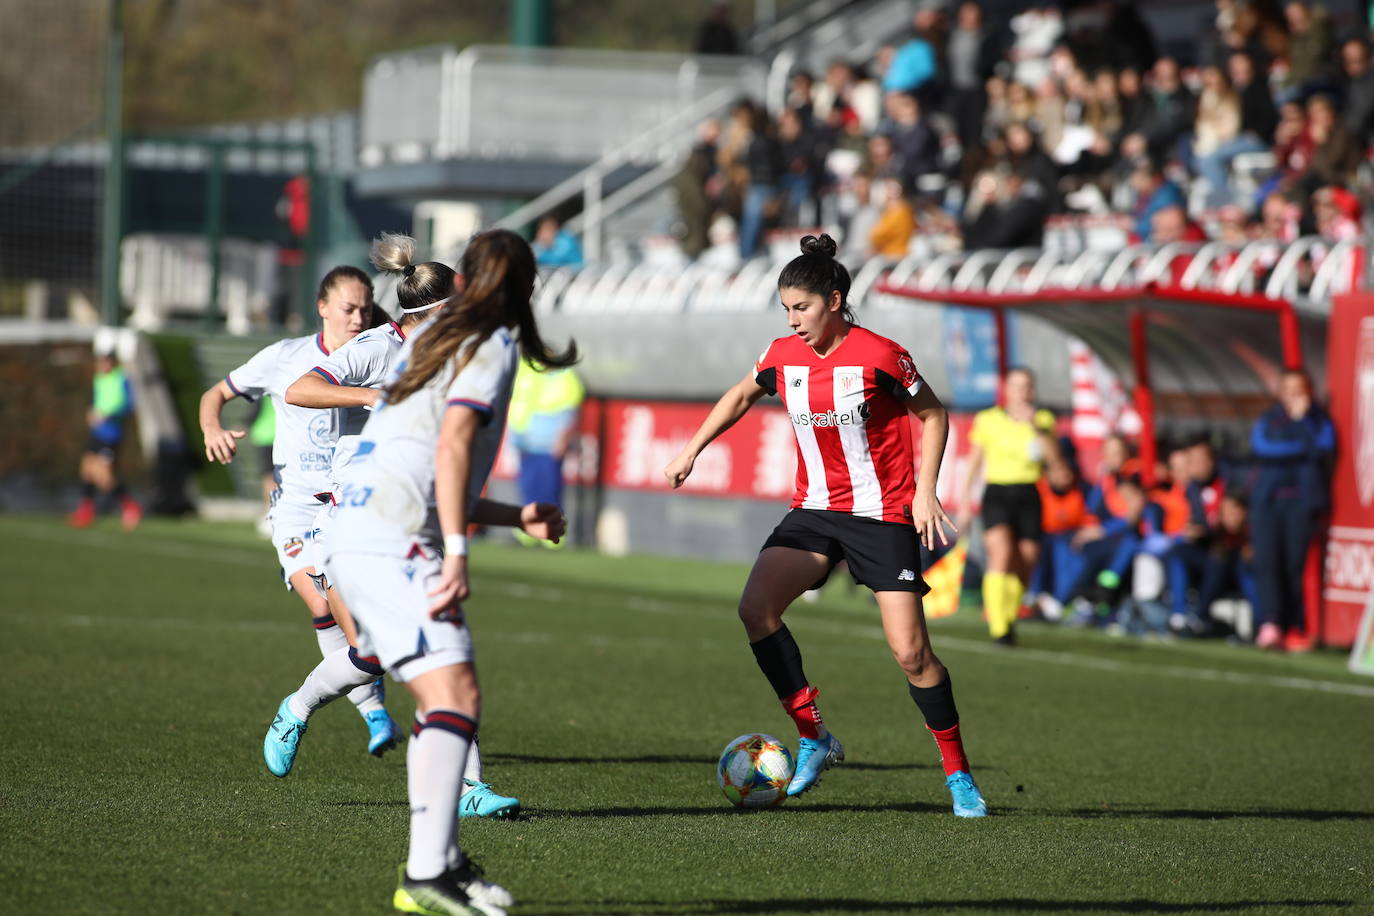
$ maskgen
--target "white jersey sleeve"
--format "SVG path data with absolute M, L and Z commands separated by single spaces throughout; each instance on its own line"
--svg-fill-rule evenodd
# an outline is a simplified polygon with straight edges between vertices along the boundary
M 271 391 L 271 386 L 277 372 L 283 346 L 288 341 L 279 341 L 261 350 L 242 365 L 236 368 L 226 375 L 225 381 L 235 395 L 254 400 Z
M 503 395 L 510 385 L 510 356 L 514 343 L 508 332 L 503 329 L 498 331 L 476 349 L 469 360 L 456 374 L 447 387 L 445 394 L 446 405 L 469 407 L 481 414 L 483 425 L 489 423 L 498 407 L 504 410 Z
M 396 348 L 387 338 L 384 331 L 380 333 L 367 332 L 335 351 L 311 370 L 334 384 L 347 387 L 374 388 L 380 386 L 386 379 L 391 367 L 392 355 Z

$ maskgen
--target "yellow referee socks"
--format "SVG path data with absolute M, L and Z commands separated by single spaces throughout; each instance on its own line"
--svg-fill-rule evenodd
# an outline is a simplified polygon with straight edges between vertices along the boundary
M 1009 617 L 1006 608 L 1009 591 L 1008 580 L 1015 580 L 1015 577 L 1007 573 L 989 571 L 984 573 L 982 584 L 982 594 L 986 619 L 991 637 L 996 639 L 1005 635 L 1013 618 Z
M 1025 585 L 1017 575 L 1004 573 L 1006 593 L 1004 609 L 1006 616 L 1006 623 L 1008 628 L 1015 624 L 1019 618 L 1021 605 L 1026 589 Z

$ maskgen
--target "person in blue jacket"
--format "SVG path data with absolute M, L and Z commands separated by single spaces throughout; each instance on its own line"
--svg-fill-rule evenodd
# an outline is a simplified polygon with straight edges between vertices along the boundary
M 1303 594 L 1303 574 L 1306 556 L 1320 517 L 1329 507 L 1330 466 L 1336 445 L 1334 425 L 1325 410 L 1313 401 L 1310 378 L 1301 370 L 1286 370 L 1280 378 L 1278 403 L 1260 416 L 1251 432 L 1251 449 L 1258 470 L 1251 496 L 1251 535 L 1258 602 L 1256 646 L 1302 652 L 1312 646 L 1312 634 L 1306 633 Z

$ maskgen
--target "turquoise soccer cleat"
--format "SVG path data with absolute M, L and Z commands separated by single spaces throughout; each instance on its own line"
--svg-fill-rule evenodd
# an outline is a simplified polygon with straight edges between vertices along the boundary
M 800 738 L 794 774 L 786 790 L 787 796 L 792 797 L 800 795 L 819 783 L 822 772 L 844 760 L 844 751 L 842 745 L 832 733 L 823 739 L 814 739 Z
M 519 814 L 521 805 L 517 798 L 502 796 L 496 793 L 487 783 L 464 779 L 464 784 L 468 787 L 460 799 L 458 817 L 463 818 L 484 818 L 503 819 L 514 818 Z
M 363 718 L 369 730 L 368 752 L 374 756 L 380 757 L 388 750 L 394 747 L 402 740 L 401 731 L 384 709 L 366 713 Z
M 965 818 L 984 817 L 988 815 L 987 804 L 969 772 L 965 771 L 957 771 L 947 777 L 946 783 L 953 799 L 953 811 L 956 816 Z
M 285 777 L 291 771 L 298 749 L 300 741 L 307 728 L 307 723 L 294 715 L 289 708 L 290 695 L 281 703 L 265 737 L 263 749 L 264 759 L 269 770 L 277 777 Z

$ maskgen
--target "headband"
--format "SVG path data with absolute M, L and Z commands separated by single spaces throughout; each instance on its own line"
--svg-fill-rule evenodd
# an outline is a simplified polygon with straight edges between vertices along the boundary
M 449 302 L 452 296 L 424 305 L 412 308 L 401 308 L 402 314 L 412 314 L 424 312 Z

